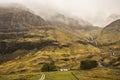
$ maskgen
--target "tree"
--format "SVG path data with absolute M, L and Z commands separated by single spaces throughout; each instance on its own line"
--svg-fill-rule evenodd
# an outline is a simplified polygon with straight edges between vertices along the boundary
M 49 54 L 48 58 L 49 56 L 48 60 L 51 61 L 49 63 L 45 63 L 42 68 L 41 71 L 45 72 L 50 71 L 56 71 L 57 69 L 55 63 Z
M 43 72 L 52 71 L 56 71 L 57 70 L 55 64 L 53 63 L 45 63 L 42 68 L 41 71 Z
M 84 69 L 85 70 L 94 68 L 98 66 L 97 61 L 93 60 L 83 60 L 85 61 L 81 61 L 80 68 L 80 69 Z
M 5 42 L 0 42 L 0 53 L 4 53 L 5 52 L 7 47 L 7 43 Z

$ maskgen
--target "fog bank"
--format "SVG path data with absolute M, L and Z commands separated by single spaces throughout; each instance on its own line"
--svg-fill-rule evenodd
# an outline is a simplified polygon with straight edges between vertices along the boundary
M 100 26 L 102 27 L 110 22 L 109 17 L 109 16 L 113 15 L 114 16 L 113 14 L 118 15 L 120 14 L 120 4 L 119 6 L 120 0 L 0 0 L 0 3 L 17 3 L 22 4 L 26 6 L 34 11 L 38 14 L 39 14 L 44 17 L 47 17 L 55 14 L 56 13 L 60 13 L 65 15 L 66 16 L 70 16 L 74 17 L 81 18 L 91 23 L 96 26 Z

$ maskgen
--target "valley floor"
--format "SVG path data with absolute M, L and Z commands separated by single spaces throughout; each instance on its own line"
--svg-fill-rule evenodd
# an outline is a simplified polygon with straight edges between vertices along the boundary
M 115 70 L 107 68 L 101 68 L 97 69 L 97 68 L 95 69 L 89 70 L 83 71 L 85 70 L 74 71 L 70 71 L 62 72 L 58 71 L 52 72 L 45 72 L 39 73 L 41 72 L 35 73 L 18 74 L 4 75 L 0 75 L 0 80 L 39 80 L 41 78 L 42 74 L 46 74 L 44 75 L 46 76 L 44 80 L 120 80 L 120 70 Z

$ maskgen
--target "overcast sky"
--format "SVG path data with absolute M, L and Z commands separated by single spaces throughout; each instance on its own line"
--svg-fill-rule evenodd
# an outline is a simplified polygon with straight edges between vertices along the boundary
M 44 13 L 45 12 L 49 14 L 51 14 L 53 11 L 62 13 L 66 15 L 78 17 L 88 21 L 89 22 L 90 22 L 94 25 L 103 26 L 106 22 L 106 18 L 112 14 L 120 14 L 120 0 L 0 0 L 0 3 L 10 3 L 8 2 L 14 3 L 12 2 L 17 3 L 25 4 L 28 7 L 35 10 L 35 11 L 39 11 Z

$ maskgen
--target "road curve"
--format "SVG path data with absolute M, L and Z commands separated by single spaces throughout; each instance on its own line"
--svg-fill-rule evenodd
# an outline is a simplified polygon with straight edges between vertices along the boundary
M 41 78 L 38 80 L 45 80 L 45 74 L 42 74 Z

